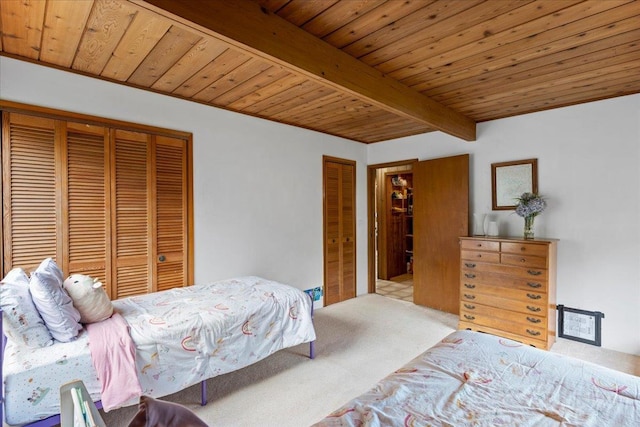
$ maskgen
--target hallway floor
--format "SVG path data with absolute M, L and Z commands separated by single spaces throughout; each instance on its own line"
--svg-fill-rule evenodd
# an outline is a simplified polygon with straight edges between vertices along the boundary
M 394 277 L 390 280 L 386 280 L 378 279 L 376 282 L 376 293 L 388 297 L 407 301 L 413 303 L 413 278 L 411 274 L 406 274 Z

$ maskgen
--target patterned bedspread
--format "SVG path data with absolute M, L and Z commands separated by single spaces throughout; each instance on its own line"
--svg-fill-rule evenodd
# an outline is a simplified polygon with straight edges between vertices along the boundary
M 640 378 L 494 336 L 470 331 L 457 331 L 379 383 L 370 391 L 354 399 L 314 426 L 559 426 L 640 426 Z
M 303 292 L 290 286 L 256 277 L 246 277 L 176 289 L 114 301 L 114 307 L 129 323 L 131 336 L 136 346 L 136 367 L 143 393 L 155 397 L 161 397 L 178 391 L 209 378 L 245 367 L 281 349 L 316 340 L 311 317 L 311 299 Z M 35 350 L 17 346 L 9 342 L 5 354 L 3 377 L 5 389 L 5 419 L 10 424 L 23 424 L 59 413 L 59 386 L 76 379 L 83 380 L 92 398 L 99 400 L 101 386 L 91 362 L 87 333 L 83 330 L 76 341 Z

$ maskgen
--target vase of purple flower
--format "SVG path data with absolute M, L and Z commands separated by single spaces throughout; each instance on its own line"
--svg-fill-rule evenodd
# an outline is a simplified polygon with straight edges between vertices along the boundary
M 540 196 L 536 194 L 528 192 L 525 192 L 517 199 L 518 203 L 514 212 L 525 219 L 524 228 L 524 239 L 534 239 L 534 220 L 536 216 L 543 212 L 546 207 L 546 201 Z

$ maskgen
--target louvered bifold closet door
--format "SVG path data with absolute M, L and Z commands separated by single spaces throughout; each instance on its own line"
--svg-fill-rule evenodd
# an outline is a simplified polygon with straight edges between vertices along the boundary
M 67 263 L 64 267 L 70 274 L 75 273 L 88 275 L 101 281 L 111 295 L 111 282 L 109 236 L 110 208 L 108 155 L 109 133 L 105 127 L 69 122 L 66 126 L 66 138 L 61 143 L 66 145 L 67 166 L 66 171 L 66 192 L 62 198 L 66 198 L 67 214 L 64 241 L 67 246 Z
M 187 285 L 187 205 L 186 201 L 187 193 L 187 160 L 186 141 L 179 139 L 161 136 L 155 136 L 155 146 L 156 219 L 155 266 L 156 290 L 164 290 Z
M 356 297 L 356 264 L 355 260 L 356 256 L 355 221 L 355 166 L 344 164 L 341 167 L 341 213 L 342 217 L 341 224 L 341 235 L 342 247 L 341 256 L 342 278 L 342 300 Z
M 115 190 L 112 196 L 112 221 L 115 225 L 112 229 L 112 263 L 114 271 L 115 293 L 111 294 L 112 299 L 147 293 L 153 291 L 152 280 L 153 272 L 149 257 L 152 255 L 152 229 L 154 221 L 152 204 L 150 199 L 151 187 L 150 170 L 148 166 L 151 162 L 150 141 L 151 135 L 121 130 L 115 130 L 112 145 L 112 172 L 115 182 Z
M 334 162 L 326 162 L 325 167 L 324 175 L 325 205 L 325 280 L 325 305 L 330 305 L 341 301 L 341 271 L 340 260 L 341 256 L 340 215 L 340 199 L 341 195 L 340 174 L 341 165 Z
M 4 236 L 4 274 L 16 267 L 22 268 L 28 273 L 34 270 L 44 258 L 51 257 L 58 260 L 61 255 L 62 248 L 57 238 L 57 229 L 58 219 L 56 213 L 60 211 L 56 188 L 56 136 L 54 120 L 12 113 L 3 112 L 2 159 L 3 164 Z

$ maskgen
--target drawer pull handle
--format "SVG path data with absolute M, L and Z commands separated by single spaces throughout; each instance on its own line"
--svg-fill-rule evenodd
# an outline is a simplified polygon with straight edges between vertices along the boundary
M 468 278 L 475 278 L 476 276 L 475 274 L 467 273 L 465 273 L 465 277 Z
M 473 310 L 475 309 L 475 305 L 467 304 L 465 302 L 464 307 L 468 309 Z
M 526 317 L 529 322 L 536 323 L 540 323 L 541 321 L 540 319 L 531 317 Z
M 527 282 L 527 285 L 533 288 L 539 288 L 543 285 L 542 284 L 534 282 Z
M 473 289 L 477 286 L 476 285 L 465 283 L 464 286 L 469 289 Z
M 532 299 L 536 300 L 541 299 L 541 296 L 536 294 L 527 293 L 527 298 L 528 296 L 531 300 Z
M 528 272 L 530 275 L 537 276 L 541 275 L 542 273 L 541 271 L 529 270 L 528 271 Z
M 464 317 L 468 320 L 475 320 L 475 317 L 470 315 L 466 315 L 465 313 Z
M 476 298 L 474 297 L 476 296 L 468 294 L 464 294 L 465 298 L 472 300 Z
M 521 258 L 520 262 L 525 263 L 526 262 L 526 258 Z
M 475 268 L 476 266 L 476 264 L 474 263 L 465 263 L 465 267 L 471 268 Z
M 538 331 L 534 331 L 527 329 L 526 328 L 527 333 L 528 333 L 533 336 L 539 336 L 541 333 Z
M 528 306 L 527 305 L 527 309 L 533 312 L 540 312 L 541 310 L 542 309 L 538 307 Z

